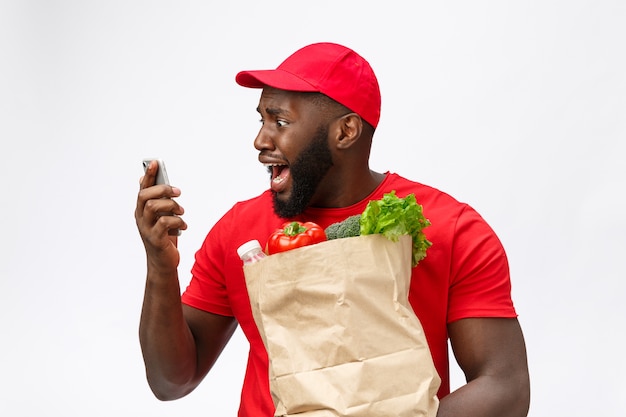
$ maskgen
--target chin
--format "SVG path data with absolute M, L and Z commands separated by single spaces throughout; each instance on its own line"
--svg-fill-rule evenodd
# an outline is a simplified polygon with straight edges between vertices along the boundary
M 288 204 L 290 199 L 291 195 L 290 191 L 286 191 L 288 190 L 278 192 L 271 190 L 273 197 L 274 200 L 283 204 Z
M 280 194 L 274 193 L 273 196 L 273 207 L 275 214 L 281 218 L 285 219 L 289 219 L 299 215 L 303 212 L 306 207 L 305 205 L 303 208 L 302 204 L 296 204 L 286 195 L 284 193 Z

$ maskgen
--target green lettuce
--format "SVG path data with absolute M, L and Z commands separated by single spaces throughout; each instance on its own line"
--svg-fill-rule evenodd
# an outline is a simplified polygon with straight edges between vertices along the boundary
M 418 262 L 426 257 L 426 251 L 432 244 L 423 233 L 423 229 L 431 224 L 429 220 L 424 217 L 422 207 L 417 202 L 414 194 L 410 194 L 403 198 L 396 197 L 395 190 L 384 195 L 382 199 L 370 201 L 361 215 L 360 222 L 360 235 L 381 234 L 393 241 L 398 241 L 399 236 L 409 234 L 412 238 L 412 266 L 416 266 Z

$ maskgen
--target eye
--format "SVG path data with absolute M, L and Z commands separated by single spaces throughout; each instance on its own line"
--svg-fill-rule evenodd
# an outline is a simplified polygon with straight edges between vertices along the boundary
M 276 121 L 276 123 L 278 126 L 279 127 L 286 127 L 288 124 L 288 122 L 279 119 L 279 120 Z

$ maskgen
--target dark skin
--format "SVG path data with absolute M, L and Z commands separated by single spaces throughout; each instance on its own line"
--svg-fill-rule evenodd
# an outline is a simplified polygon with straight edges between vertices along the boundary
M 181 217 L 183 210 L 172 198 L 180 196 L 180 190 L 166 185 L 153 186 L 157 167 L 154 162 L 142 177 L 135 215 L 138 228 L 143 240 L 147 257 L 147 280 L 139 332 L 149 385 L 159 400 L 169 400 L 183 397 L 194 389 L 208 373 L 236 328 L 236 319 L 213 314 L 181 305 L 177 268 L 180 258 L 176 247 L 177 237 L 168 235 L 168 230 L 187 227 Z M 370 170 L 368 162 L 373 130 L 355 113 L 323 111 L 305 95 L 267 88 L 262 93 L 258 108 L 263 124 L 254 142 L 261 162 L 288 165 L 295 160 L 321 122 L 328 125 L 328 146 L 332 154 L 333 164 L 322 179 L 310 201 L 312 207 L 342 207 L 352 205 L 369 195 L 385 176 Z M 448 331 L 455 357 L 469 382 L 441 400 L 437 416 L 442 417 L 497 417 L 521 417 L 527 415 L 529 404 L 529 380 L 524 339 L 517 319 L 473 318 L 460 320 L 449 324 Z M 277 198 L 289 199 L 292 179 L 288 177 Z M 175 213 L 171 217 L 157 213 Z
M 180 259 L 177 247 L 177 236 L 170 236 L 167 230 L 176 229 L 185 230 L 187 226 L 180 216 L 185 212 L 173 199 L 181 194 L 179 189 L 165 185 L 154 186 L 157 164 L 153 161 L 141 180 L 135 215 L 137 225 L 145 247 L 147 259 L 147 273 L 144 300 L 141 314 L 139 333 L 148 382 L 156 397 L 162 400 L 170 400 L 180 398 L 192 391 L 209 371 L 237 326 L 235 318 L 209 314 L 181 304 L 177 269 Z M 159 215 L 166 212 L 172 212 L 177 216 Z
M 254 142 L 255 148 L 260 151 L 259 160 L 263 163 L 279 163 L 288 165 L 295 161 L 300 152 L 308 145 L 308 141 L 320 123 L 328 124 L 328 141 L 334 164 L 319 185 L 309 204 L 315 207 L 345 207 L 361 200 L 371 193 L 383 179 L 385 175 L 369 170 L 369 151 L 371 144 L 371 136 L 363 135 L 364 125 L 359 116 L 354 113 L 343 114 L 344 110 L 338 109 L 334 112 L 323 112 L 303 94 L 285 92 L 277 89 L 265 88 L 257 109 L 260 114 L 263 125 Z M 286 199 L 290 198 L 290 187 L 281 192 L 279 198 Z

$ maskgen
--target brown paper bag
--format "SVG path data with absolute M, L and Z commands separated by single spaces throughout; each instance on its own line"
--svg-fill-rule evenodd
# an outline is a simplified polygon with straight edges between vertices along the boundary
M 436 394 L 440 384 L 421 325 L 407 301 L 411 270 L 411 237 L 403 236 L 398 243 L 390 241 L 380 234 L 334 240 L 273 255 L 244 268 L 254 318 L 265 344 L 270 360 L 270 389 L 276 408 L 275 416 L 303 415 L 312 417 L 331 416 L 371 417 L 380 416 L 435 416 L 438 406 Z

